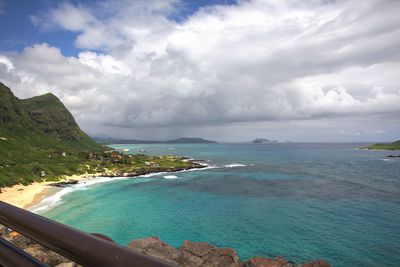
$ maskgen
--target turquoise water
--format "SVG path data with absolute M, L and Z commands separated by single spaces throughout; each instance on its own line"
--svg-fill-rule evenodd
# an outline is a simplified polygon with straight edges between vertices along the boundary
M 218 168 L 196 171 L 175 173 L 177 179 L 163 179 L 164 174 L 152 177 L 122 180 L 86 186 L 63 196 L 61 204 L 43 214 L 48 217 L 86 231 L 103 233 L 124 245 L 137 238 L 157 236 L 178 248 L 184 240 L 205 241 L 223 247 L 233 247 L 242 259 L 257 256 L 273 256 L 282 255 L 295 262 L 302 262 L 318 258 L 326 259 L 334 266 L 400 266 L 400 159 L 385 159 L 384 156 L 400 152 L 354 150 L 358 144 L 199 144 L 190 145 L 114 145 L 118 149 L 129 148 L 134 152 L 145 149 L 147 154 L 160 155 L 173 154 L 207 160 Z M 243 164 L 236 167 L 223 167 L 231 164 Z

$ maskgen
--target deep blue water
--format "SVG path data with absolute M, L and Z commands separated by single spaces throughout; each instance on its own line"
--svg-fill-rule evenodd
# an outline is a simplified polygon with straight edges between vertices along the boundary
M 158 155 L 172 154 L 207 160 L 210 165 L 216 165 L 220 168 L 176 173 L 177 179 L 162 179 L 165 174 L 147 178 L 139 178 L 100 183 L 85 187 L 63 196 L 62 203 L 52 210 L 44 212 L 44 215 L 88 232 L 98 232 L 106 234 L 121 244 L 126 244 L 134 239 L 151 236 L 157 236 L 178 248 L 184 240 L 205 241 L 223 247 L 233 247 L 242 259 L 257 256 L 273 257 L 281 255 L 297 263 L 319 258 L 327 259 L 333 266 L 400 266 L 400 159 L 385 159 L 384 156 L 400 152 L 356 150 L 358 144 L 217 144 L 171 145 L 115 145 L 117 149 L 130 148 L 133 153 L 145 148 L 147 154 Z M 238 167 L 223 167 L 234 163 L 246 165 Z

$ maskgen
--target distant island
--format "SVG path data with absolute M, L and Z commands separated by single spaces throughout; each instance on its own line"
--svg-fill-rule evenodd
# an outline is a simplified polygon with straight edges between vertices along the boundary
M 382 143 L 374 144 L 369 146 L 363 147 L 363 149 L 372 150 L 400 150 L 400 140 L 390 143 Z
M 103 138 L 97 137 L 92 138 L 99 143 L 104 144 L 192 144 L 213 143 L 217 143 L 216 141 L 212 141 L 201 138 L 190 138 L 184 137 L 176 139 L 170 140 L 147 140 L 125 139 Z
M 254 140 L 250 142 L 255 143 L 277 143 L 277 142 L 276 140 L 272 140 L 261 138 L 256 138 L 258 139 L 254 139 Z
M 21 184 L 27 185 L 37 181 L 58 181 L 64 176 L 80 175 L 117 176 L 135 176 L 152 172 L 173 171 L 203 167 L 198 164 L 176 156 L 155 156 L 122 154 L 110 148 L 97 143 L 79 128 L 72 115 L 58 98 L 51 93 L 26 99 L 17 99 L 9 88 L 0 82 L 0 188 Z M 183 142 L 188 139 L 179 139 L 175 141 Z M 200 142 L 200 139 L 192 139 L 192 142 L 196 141 Z

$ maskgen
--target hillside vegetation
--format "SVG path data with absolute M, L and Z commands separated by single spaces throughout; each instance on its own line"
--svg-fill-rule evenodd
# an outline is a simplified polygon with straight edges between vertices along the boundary
M 392 143 L 384 143 L 376 144 L 369 146 L 365 147 L 366 149 L 377 150 L 400 150 L 400 140 L 399 140 Z
M 77 163 L 81 160 L 80 152 L 89 151 L 102 151 L 102 147 L 90 139 L 78 126 L 70 113 L 56 96 L 49 94 L 28 99 L 22 100 L 16 98 L 8 87 L 0 82 L 0 185 L 11 185 L 17 183 L 27 183 L 45 178 L 54 178 L 61 174 L 73 174 L 78 168 Z
M 159 169 L 189 168 L 193 164 L 178 157 L 154 157 L 142 155 L 123 155 L 100 145 L 94 141 L 80 129 L 73 117 L 60 100 L 53 93 L 22 100 L 17 98 L 8 87 L 0 82 L 0 187 L 9 186 L 19 183 L 27 184 L 34 181 L 51 180 L 57 180 L 60 176 L 87 173 L 103 173 L 111 175 L 121 173 L 131 173 L 144 172 Z

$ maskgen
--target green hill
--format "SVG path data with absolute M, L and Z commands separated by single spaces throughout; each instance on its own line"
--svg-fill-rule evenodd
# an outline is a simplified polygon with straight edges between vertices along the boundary
M 50 93 L 28 99 L 26 99 L 21 101 L 34 125 L 34 127 L 39 129 L 48 136 L 52 137 L 58 140 L 80 149 L 91 149 L 98 147 L 100 146 L 95 142 L 79 128 L 73 117 L 63 104 L 55 95 Z
M 77 168 L 77 164 L 81 159 L 80 153 L 87 151 L 102 151 L 103 147 L 91 140 L 79 127 L 70 113 L 56 96 L 48 94 L 23 100 L 16 98 L 8 87 L 0 82 L 0 185 L 11 185 L 19 182 L 26 183 L 41 179 L 45 176 L 47 178 L 52 178 L 64 174 L 70 174 L 75 172 Z
M 392 143 L 384 143 L 376 144 L 369 146 L 365 147 L 365 149 L 378 150 L 400 150 L 400 140 L 399 140 Z

